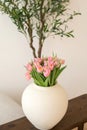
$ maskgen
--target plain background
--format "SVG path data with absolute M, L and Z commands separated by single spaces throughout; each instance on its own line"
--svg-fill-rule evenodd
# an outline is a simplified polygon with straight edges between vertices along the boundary
M 66 62 L 67 68 L 63 71 L 58 80 L 60 84 L 64 87 L 68 94 L 68 98 L 72 98 L 82 94 L 87 93 L 87 0 L 71 0 L 70 6 L 71 10 L 76 10 L 82 13 L 82 15 L 78 16 L 75 17 L 73 21 L 71 21 L 69 25 L 70 29 L 73 29 L 74 31 L 75 38 L 66 38 L 54 37 L 56 38 L 49 37 L 45 42 L 43 49 L 43 54 L 46 55 L 52 55 L 52 52 L 55 52 L 59 57 L 64 58 Z M 3 92 L 9 95 L 13 98 L 20 103 L 23 90 L 26 88 L 29 83 L 30 82 L 26 80 L 25 75 L 26 70 L 25 70 L 24 66 L 33 58 L 31 49 L 30 49 L 26 39 L 23 34 L 19 33 L 16 27 L 11 21 L 8 16 L 0 14 L 0 92 Z

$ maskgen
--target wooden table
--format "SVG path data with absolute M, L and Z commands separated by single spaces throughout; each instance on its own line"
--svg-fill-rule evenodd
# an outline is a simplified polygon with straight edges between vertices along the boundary
M 64 117 L 52 130 L 70 130 L 76 127 L 78 127 L 78 130 L 83 130 L 84 124 L 86 121 L 87 123 L 87 94 L 85 94 L 83 95 L 70 100 L 69 103 L 68 109 L 67 112 Z M 0 125 L 0 130 L 38 130 L 25 118 L 27 117 L 23 117 L 23 118 L 10 122 L 1 126 Z

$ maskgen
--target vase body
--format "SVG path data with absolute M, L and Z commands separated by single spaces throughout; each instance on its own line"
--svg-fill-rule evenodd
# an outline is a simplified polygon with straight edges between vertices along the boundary
M 64 89 L 58 84 L 55 85 L 51 87 L 45 87 L 37 86 L 37 85 L 33 83 L 29 85 L 24 91 L 22 97 L 22 107 L 25 114 L 25 115 L 32 124 L 37 128 L 41 130 L 47 130 L 52 128 L 62 119 L 66 112 L 68 104 L 68 100 L 67 95 Z

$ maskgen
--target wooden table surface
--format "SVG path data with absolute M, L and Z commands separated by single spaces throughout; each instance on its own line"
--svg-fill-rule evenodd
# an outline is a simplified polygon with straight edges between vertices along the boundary
M 52 129 L 50 130 L 70 130 L 76 127 L 78 127 L 78 130 L 83 130 L 83 125 L 86 121 L 87 123 L 87 94 L 83 94 L 85 95 L 82 95 L 73 99 L 69 100 L 69 104 L 67 112 L 62 120 Z M 23 118 L 16 120 L 0 126 L 0 130 L 38 130 L 25 118 L 27 117 L 23 117 Z

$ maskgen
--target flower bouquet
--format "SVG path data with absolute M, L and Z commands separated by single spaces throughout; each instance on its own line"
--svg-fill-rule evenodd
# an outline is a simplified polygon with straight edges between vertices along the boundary
M 32 78 L 34 79 L 34 83 L 40 86 L 42 86 L 47 87 L 52 86 L 56 84 L 56 81 L 61 72 L 67 67 L 65 66 L 62 67 L 62 65 L 63 65 L 65 61 L 61 59 L 57 58 L 57 56 L 52 56 L 54 57 L 49 57 L 35 58 L 34 61 L 33 61 L 30 63 L 29 63 L 25 66 L 27 70 L 26 75 L 26 77 L 28 80 Z

